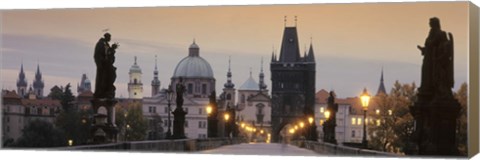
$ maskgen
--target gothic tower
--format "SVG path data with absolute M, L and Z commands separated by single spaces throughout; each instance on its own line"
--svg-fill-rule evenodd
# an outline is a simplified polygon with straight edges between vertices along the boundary
M 128 84 L 128 86 L 129 98 L 138 99 L 142 99 L 143 97 L 143 85 L 141 81 L 141 77 L 142 73 L 141 69 L 137 64 L 137 58 L 135 55 L 134 59 L 134 63 L 131 67 L 129 73 L 130 80 Z
M 152 97 L 158 94 L 160 90 L 160 87 L 161 83 L 159 79 L 158 78 L 157 60 L 157 55 L 155 55 L 155 68 L 153 73 L 154 75 L 154 77 L 151 83 L 152 92 L 151 95 Z
M 227 106 L 228 103 L 231 107 L 234 105 L 235 105 L 235 96 L 236 98 L 235 90 L 235 86 L 232 81 L 231 63 L 230 58 L 229 56 L 229 65 L 227 75 L 227 81 L 224 85 L 224 87 L 223 91 L 225 94 L 225 105 L 222 106 Z
M 381 94 L 385 94 L 387 93 L 384 85 L 383 70 L 383 66 L 382 68 L 380 82 L 379 88 L 378 88 L 376 96 L 377 94 L 377 96 Z
M 35 79 L 33 83 L 33 86 L 34 92 L 37 98 L 43 98 L 44 84 L 44 83 L 42 79 L 42 75 L 39 68 L 39 65 L 37 65 L 37 70 L 35 75 Z
M 17 91 L 20 97 L 24 98 L 27 93 L 27 83 L 28 85 L 26 78 L 23 68 L 23 62 L 21 65 L 21 68 L 17 82 Z
M 280 54 L 278 58 L 273 54 L 270 66 L 272 86 L 272 98 L 271 102 L 272 108 L 271 118 L 272 122 L 272 140 L 275 142 L 279 141 L 279 135 L 284 126 L 290 123 L 309 117 L 314 117 L 315 87 L 315 73 L 316 75 L 314 54 L 312 45 L 310 45 L 310 50 L 306 56 L 302 57 L 300 55 L 298 34 L 297 33 L 297 26 L 290 27 L 285 25 L 281 47 Z

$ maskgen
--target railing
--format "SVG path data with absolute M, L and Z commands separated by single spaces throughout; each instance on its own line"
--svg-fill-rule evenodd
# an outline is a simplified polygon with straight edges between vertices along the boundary
M 149 151 L 172 152 L 185 152 L 198 151 L 212 149 L 220 147 L 226 145 L 238 144 L 246 142 L 244 139 L 238 138 L 231 138 L 233 139 L 225 138 L 211 138 L 207 139 L 190 139 L 168 140 L 142 141 L 136 141 L 116 143 L 105 144 L 93 145 L 87 145 L 67 147 L 56 148 L 62 150 L 96 150 L 115 151 L 122 150 L 145 151 Z
M 291 144 L 296 146 L 299 147 L 304 148 L 315 151 L 316 152 L 324 154 L 338 155 L 347 156 L 356 156 L 354 155 L 361 156 L 378 156 L 391 157 L 395 157 L 404 156 L 402 155 L 392 153 L 376 151 L 372 150 L 358 148 L 343 146 L 338 145 L 329 143 L 300 140 L 296 140 L 298 141 L 292 141 Z

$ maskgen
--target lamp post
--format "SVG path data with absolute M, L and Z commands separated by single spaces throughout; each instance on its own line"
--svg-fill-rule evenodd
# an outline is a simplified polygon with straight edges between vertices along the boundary
M 173 98 L 173 91 L 171 87 L 171 85 L 169 85 L 168 88 L 169 89 L 165 92 L 168 94 L 166 94 L 168 110 L 168 120 L 167 124 L 168 126 L 166 138 L 169 139 L 173 138 L 172 137 L 171 130 L 171 121 L 170 117 L 171 111 L 171 102 Z
M 367 148 L 368 146 L 366 136 L 366 115 L 368 108 L 370 97 L 370 95 L 368 93 L 366 88 L 364 88 L 363 92 L 360 97 L 362 105 L 362 107 L 364 111 L 364 116 L 363 131 L 363 135 L 362 144 L 364 148 Z
M 230 134 L 229 131 L 230 133 L 229 126 L 229 122 L 228 122 L 230 118 L 230 116 L 228 112 L 229 111 L 225 111 L 224 115 L 225 125 L 225 137 L 230 137 L 229 134 Z

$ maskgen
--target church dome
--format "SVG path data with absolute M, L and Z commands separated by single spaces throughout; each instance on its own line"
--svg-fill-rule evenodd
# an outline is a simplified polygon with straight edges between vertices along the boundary
M 141 73 L 142 72 L 140 67 L 137 65 L 137 57 L 136 56 L 134 57 L 135 61 L 134 63 L 131 67 L 129 73 Z
M 194 42 L 190 45 L 189 50 L 189 55 L 181 60 L 177 65 L 175 69 L 173 77 L 194 78 L 214 78 L 212 69 L 210 65 L 206 60 L 199 56 L 199 49 L 198 45 Z
M 259 84 L 253 79 L 251 75 L 250 76 L 240 87 L 239 90 L 259 90 Z

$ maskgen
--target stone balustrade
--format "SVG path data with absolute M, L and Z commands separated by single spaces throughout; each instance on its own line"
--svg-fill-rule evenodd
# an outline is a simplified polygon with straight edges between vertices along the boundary
M 351 156 L 376 156 L 391 157 L 395 157 L 404 156 L 402 155 L 392 153 L 376 151 L 372 150 L 343 146 L 329 143 L 319 142 L 309 141 L 303 140 L 299 140 L 297 141 L 292 141 L 291 144 L 299 147 L 304 148 L 315 151 L 316 152 L 328 155 L 332 155 Z
M 138 151 L 148 151 L 171 152 L 189 152 L 205 150 L 217 148 L 226 145 L 238 144 L 246 142 L 244 139 L 238 138 L 228 139 L 230 138 L 211 138 L 207 139 L 189 139 L 167 140 L 138 141 L 125 142 L 105 144 L 91 145 L 87 145 L 56 148 L 62 150 L 94 150 L 117 151 L 121 150 Z

